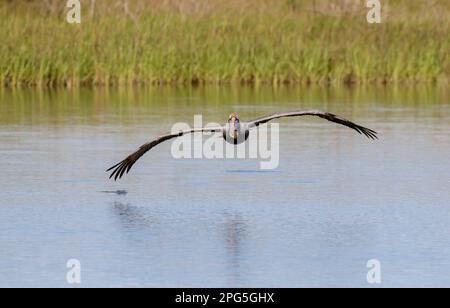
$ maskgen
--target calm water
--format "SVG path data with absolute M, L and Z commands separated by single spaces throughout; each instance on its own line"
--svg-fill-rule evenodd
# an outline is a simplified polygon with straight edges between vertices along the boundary
M 283 287 L 345 286 L 371 287 L 366 281 L 366 262 L 374 257 L 381 262 L 382 286 L 450 286 L 450 100 L 446 89 L 374 89 L 336 90 L 316 88 L 308 89 L 211 89 L 171 89 L 99 91 L 0 91 L 0 286 L 66 287 L 66 261 L 75 258 L 81 261 L 82 286 L 131 287 Z M 350 130 L 319 119 L 300 118 L 280 120 L 280 166 L 272 172 L 258 172 L 259 162 L 254 160 L 174 160 L 170 154 L 171 142 L 161 145 L 138 162 L 132 173 L 121 181 L 109 181 L 104 170 L 156 135 L 169 130 L 174 122 L 193 122 L 193 114 L 203 114 L 205 122 L 223 122 L 231 111 L 237 111 L 242 118 L 251 118 L 276 111 L 300 108 L 320 108 L 346 117 L 379 131 L 380 141 L 371 142 Z M 117 190 L 129 192 L 121 195 L 102 192 Z

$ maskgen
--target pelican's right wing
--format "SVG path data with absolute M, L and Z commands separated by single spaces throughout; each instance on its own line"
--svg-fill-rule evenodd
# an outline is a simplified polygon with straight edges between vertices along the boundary
M 208 127 L 204 128 L 201 128 L 186 130 L 174 133 L 170 133 L 162 135 L 150 142 L 143 145 L 135 152 L 130 155 L 119 163 L 113 166 L 106 171 L 108 172 L 113 170 L 112 175 L 111 173 L 110 178 L 114 177 L 115 180 L 119 179 L 123 176 L 125 172 L 128 173 L 137 160 L 141 157 L 147 152 L 159 144 L 168 140 L 188 134 L 199 132 L 219 132 L 223 130 L 223 127 L 213 127 L 209 128 Z

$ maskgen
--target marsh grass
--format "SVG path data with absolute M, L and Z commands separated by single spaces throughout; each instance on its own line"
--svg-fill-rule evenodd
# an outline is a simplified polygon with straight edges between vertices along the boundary
M 0 2 L 0 83 L 5 86 L 76 87 L 85 85 L 112 86 L 179 84 L 335 84 L 438 83 L 448 85 L 450 68 L 450 14 L 448 1 L 437 1 L 432 5 L 420 0 L 409 6 L 407 0 L 385 1 L 383 22 L 377 26 L 368 24 L 365 18 L 367 11 L 363 1 L 343 1 L 338 5 L 325 1 L 282 0 L 278 1 L 263 0 L 221 1 L 214 0 L 180 1 L 112 1 L 100 0 L 95 2 L 83 1 L 82 24 L 73 26 L 65 22 L 64 5 L 57 1 L 47 1 L 46 7 L 39 1 Z

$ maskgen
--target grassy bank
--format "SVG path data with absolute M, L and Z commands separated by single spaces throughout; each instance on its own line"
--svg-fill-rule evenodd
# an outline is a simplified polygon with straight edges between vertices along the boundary
M 278 0 L 247 0 L 235 1 L 201 0 L 159 1 L 147 0 L 114 1 L 108 0 L 82 1 L 82 24 L 73 26 L 65 22 L 65 1 L 12 1 L 0 0 L 0 83 L 4 86 L 55 86 L 161 84 L 223 84 L 233 83 L 270 84 L 413 83 L 439 83 L 448 85 L 450 74 L 450 5 L 448 0 L 436 1 L 431 6 L 427 0 L 399 0 L 383 1 L 383 23 L 370 26 L 366 21 L 365 1 L 334 1 Z

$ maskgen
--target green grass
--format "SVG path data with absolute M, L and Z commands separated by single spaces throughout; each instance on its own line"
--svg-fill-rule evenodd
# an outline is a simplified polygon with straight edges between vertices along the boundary
M 337 8 L 327 6 L 328 1 L 313 1 L 293 0 L 272 2 L 265 0 L 230 1 L 229 5 L 220 5 L 214 1 L 194 8 L 188 6 L 176 7 L 177 1 L 168 1 L 170 5 L 156 5 L 150 8 L 143 8 L 139 0 L 131 1 L 130 12 L 126 14 L 116 7 L 109 8 L 99 0 L 93 17 L 88 13 L 89 5 L 83 5 L 82 25 L 71 25 L 65 22 L 64 5 L 53 11 L 43 7 L 36 8 L 33 1 L 12 3 L 0 1 L 0 84 L 11 87 L 28 86 L 50 87 L 55 86 L 77 87 L 82 86 L 116 86 L 178 84 L 331 84 L 442 83 L 448 85 L 450 74 L 450 14 L 448 1 L 437 1 L 431 10 L 425 11 L 427 1 L 416 1 L 424 6 L 408 7 L 409 0 L 388 1 L 388 13 L 381 25 L 369 25 L 365 19 L 366 9 L 363 1 L 355 1 L 361 5 Z

